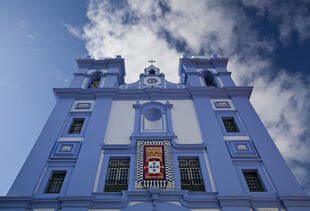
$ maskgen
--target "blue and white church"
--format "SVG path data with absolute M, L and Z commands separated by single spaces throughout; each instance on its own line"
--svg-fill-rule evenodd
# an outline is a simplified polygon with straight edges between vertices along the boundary
M 183 56 L 179 62 L 179 83 L 168 82 L 160 69 L 152 65 L 144 69 L 137 82 L 129 84 L 125 83 L 125 62 L 121 56 L 97 60 L 89 58 L 77 60 L 78 71 L 73 74 L 73 79 L 69 88 L 55 88 L 54 92 L 57 102 L 39 137 L 7 195 L 0 198 L 0 211 L 189 211 L 310 211 L 310 196 L 305 194 L 293 175 L 249 101 L 253 87 L 235 85 L 227 68 L 228 58 Z

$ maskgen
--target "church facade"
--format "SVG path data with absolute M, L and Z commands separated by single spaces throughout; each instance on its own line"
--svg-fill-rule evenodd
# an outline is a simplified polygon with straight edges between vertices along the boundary
M 54 92 L 57 102 L 35 145 L 6 196 L 0 198 L 0 211 L 154 211 L 165 211 L 169 210 L 190 211 L 310 211 L 310 197 L 303 192 L 249 101 L 253 87 L 235 85 L 227 68 L 228 59 L 214 56 L 209 58 L 184 56 L 179 62 L 179 83 L 168 82 L 158 68 L 152 65 L 145 69 L 137 82 L 130 84 L 125 83 L 125 62 L 121 56 L 99 60 L 87 59 L 77 59 L 78 69 L 74 76 L 69 88 L 55 88 Z

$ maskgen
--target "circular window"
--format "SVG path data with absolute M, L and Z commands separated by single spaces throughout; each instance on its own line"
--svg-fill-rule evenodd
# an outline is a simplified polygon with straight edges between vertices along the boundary
M 147 120 L 151 121 L 155 121 L 160 119 L 162 115 L 162 113 L 160 109 L 152 107 L 153 108 L 149 108 L 144 111 L 144 114 L 147 119 Z
M 159 81 L 155 78 L 148 78 L 147 81 L 147 83 L 151 84 L 155 84 Z

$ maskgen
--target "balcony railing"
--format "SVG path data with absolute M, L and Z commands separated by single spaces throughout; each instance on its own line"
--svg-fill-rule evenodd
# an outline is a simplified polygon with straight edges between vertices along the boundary
M 181 188 L 182 190 L 197 191 L 205 191 L 203 180 L 201 179 L 188 180 L 182 179 L 181 182 Z
M 72 126 L 69 133 L 72 134 L 80 134 L 82 129 L 82 125 L 80 126 L 81 125 L 75 126 L 77 125 L 73 126 Z
M 105 181 L 105 190 L 103 191 L 108 192 L 119 192 L 123 190 L 128 190 L 128 179 L 121 180 L 109 179 Z
M 49 180 L 48 185 L 46 191 L 46 193 L 59 193 L 61 189 L 63 182 L 63 180 L 59 179 L 55 179 L 57 180 Z

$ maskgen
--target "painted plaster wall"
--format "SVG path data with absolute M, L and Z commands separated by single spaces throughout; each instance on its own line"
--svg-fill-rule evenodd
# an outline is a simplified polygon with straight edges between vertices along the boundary
M 172 119 L 173 129 L 177 137 L 176 142 L 182 144 L 195 144 L 202 143 L 202 137 L 198 121 L 192 100 L 170 100 L 169 102 L 174 105 L 173 106 L 171 110 L 172 115 Z
M 193 144 L 202 143 L 202 137 L 193 103 L 191 100 L 172 100 L 168 101 L 173 105 L 171 111 L 173 130 L 177 136 L 176 142 L 182 144 Z M 113 101 L 108 123 L 106 134 L 104 140 L 106 144 L 130 144 L 130 137 L 132 133 L 134 128 L 135 116 L 135 110 L 132 105 L 136 103 L 136 101 Z M 141 104 L 149 101 L 139 101 Z M 166 101 L 156 101 L 162 103 L 166 103 Z
M 130 137 L 133 131 L 134 127 L 135 114 L 135 110 L 132 105 L 136 103 L 136 101 L 113 101 L 112 104 L 106 132 L 104 140 L 105 144 L 130 144 Z

